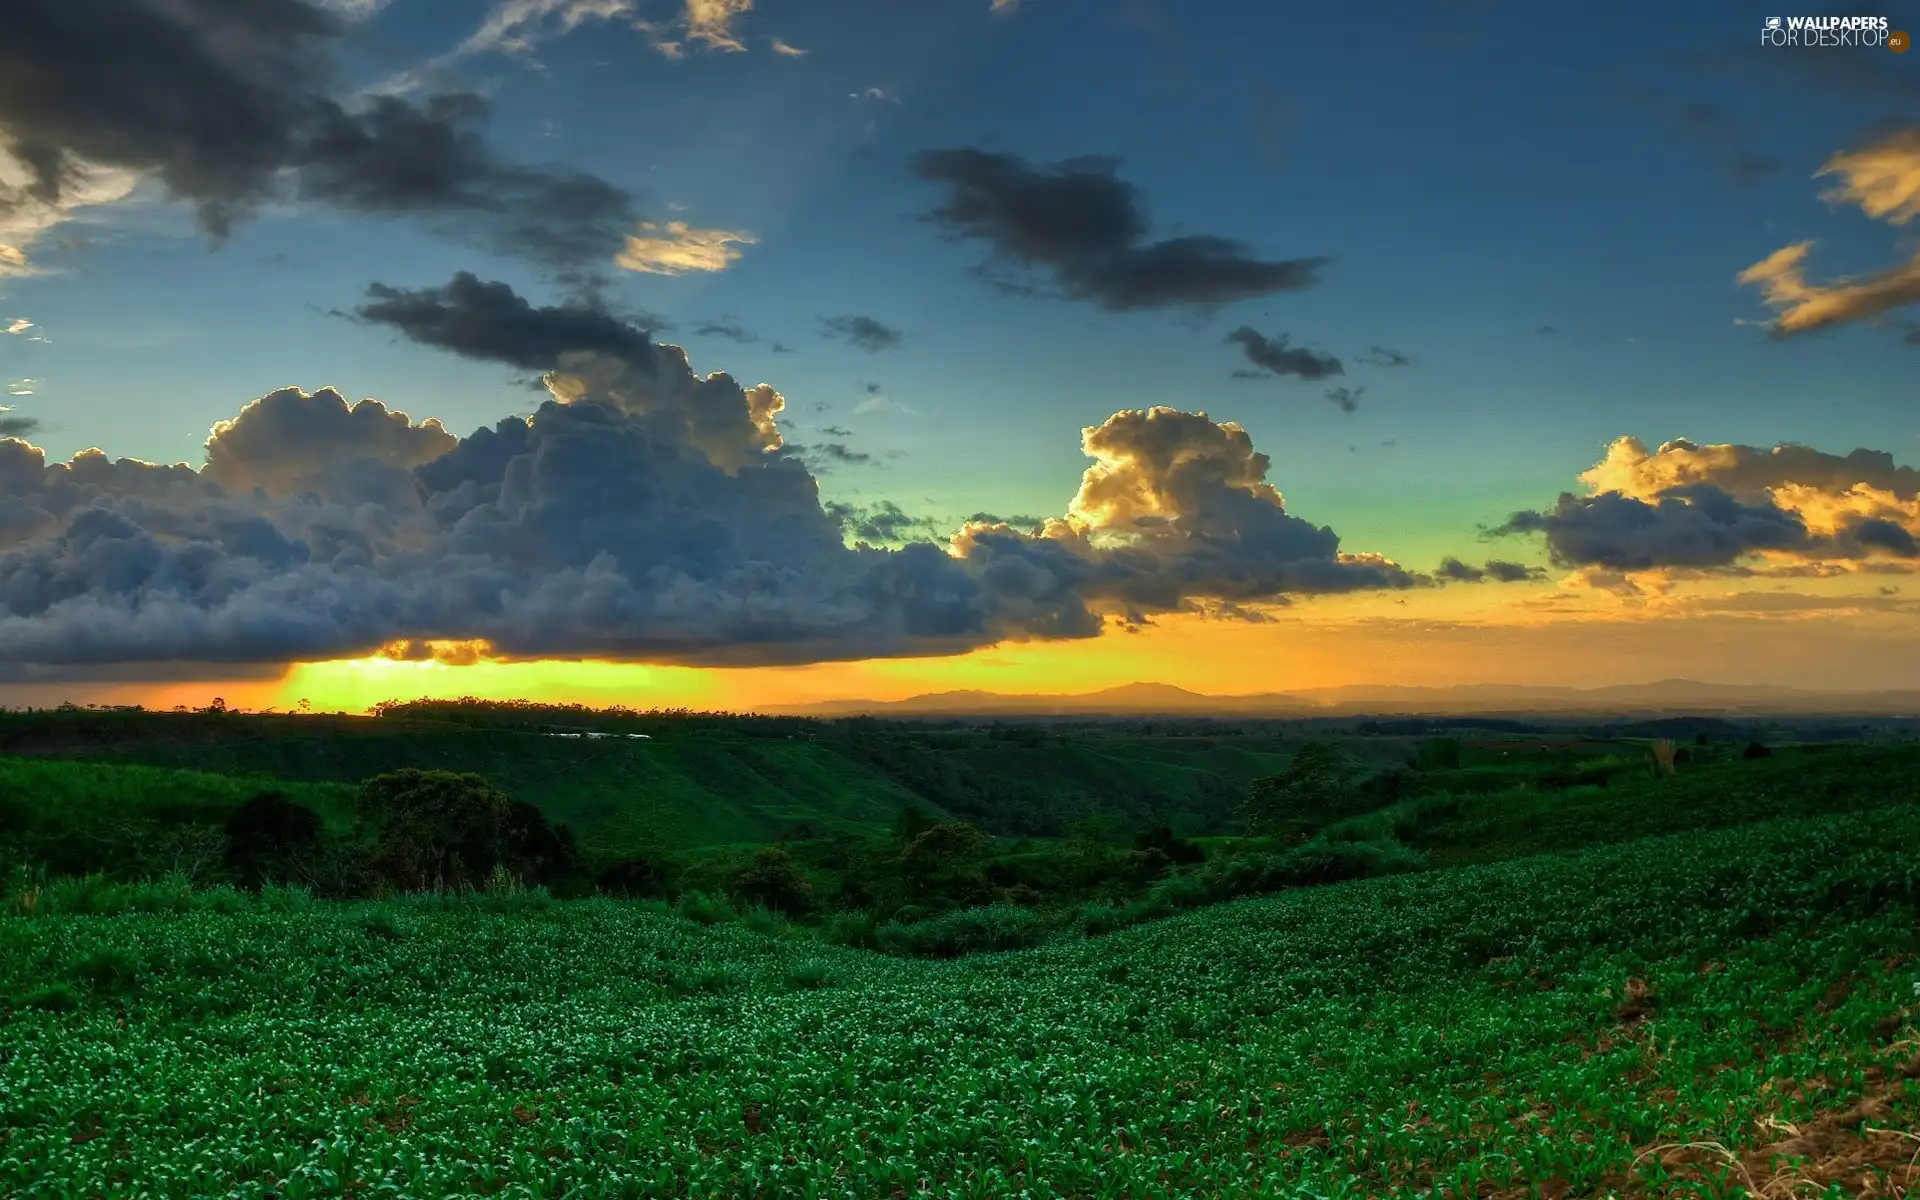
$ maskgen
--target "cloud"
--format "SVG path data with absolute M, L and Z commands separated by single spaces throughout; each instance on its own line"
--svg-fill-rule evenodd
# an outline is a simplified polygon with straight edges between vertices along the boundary
M 1234 602 L 1272 601 L 1290 594 L 1408 588 L 1428 581 L 1379 555 L 1342 552 L 1337 534 L 1287 513 L 1280 493 L 1265 479 L 1271 463 L 1237 423 L 1216 423 L 1202 413 L 1156 408 L 1118 412 L 1101 425 L 1083 430 L 1082 449 L 1093 460 L 1065 517 L 1047 519 L 1033 535 L 1001 525 L 970 523 L 952 539 L 955 552 L 1013 576 L 1031 575 L 1036 596 L 1065 580 L 1085 599 L 1138 615 L 1181 610 L 1201 599 Z
M 1781 248 L 1738 274 L 1737 283 L 1759 288 L 1763 302 L 1779 314 L 1769 327 L 1772 338 L 1784 338 L 1872 317 L 1920 301 L 1920 253 L 1879 272 L 1859 277 L 1843 277 L 1824 284 L 1808 282 L 1804 264 L 1813 243 L 1805 241 Z M 1901 227 L 1920 214 L 1920 128 L 1898 130 L 1858 150 L 1841 152 L 1830 157 L 1815 177 L 1837 176 L 1840 181 L 1821 195 L 1832 203 L 1857 205 L 1866 215 Z
M 22 318 L 14 318 L 3 327 L 0 332 L 9 335 L 21 335 L 35 327 L 34 323 Z
M 1920 301 L 1920 253 L 1902 264 L 1868 276 L 1837 279 L 1827 284 L 1808 283 L 1803 264 L 1813 243 L 1803 242 L 1782 248 L 1738 274 L 1737 283 L 1758 287 L 1764 302 L 1780 314 L 1769 326 L 1773 338 L 1795 336 L 1881 314 Z
M 20 378 L 8 384 L 8 395 L 18 397 L 22 397 L 35 395 L 39 381 L 31 378 Z
M 786 450 L 816 473 L 842 466 L 863 466 L 872 463 L 873 455 L 854 450 L 842 443 L 829 442 L 809 445 L 788 444 Z
M 1535 332 L 1537 336 L 1554 336 L 1557 332 L 1556 328 L 1551 325 L 1542 325 L 1536 328 Z
M 857 451 L 787 448 L 776 423 L 785 401 L 768 385 L 745 389 L 723 373 L 695 376 L 682 351 L 583 303 L 538 306 L 505 286 L 462 275 L 441 288 L 372 287 L 358 318 L 470 358 L 541 370 L 551 397 L 530 417 L 509 417 L 461 438 L 374 401 L 282 388 L 214 427 L 199 468 L 110 458 L 94 449 L 57 463 L 23 440 L 0 440 L 0 668 L 151 662 L 261 663 L 373 654 L 467 662 L 480 655 L 743 665 L 954 653 L 1010 639 L 1095 637 L 1111 618 L 1134 623 L 1176 607 L 1223 614 L 1299 594 L 1417 586 L 1426 580 L 1377 555 L 1344 553 L 1334 532 L 1290 515 L 1242 429 L 1171 408 L 1123 412 L 1082 433 L 1091 464 L 1067 512 L 1025 532 L 1005 523 L 971 523 L 945 544 L 847 545 L 848 533 L 892 541 L 933 526 L 888 504 L 853 510 L 822 504 L 806 453 L 849 458 Z
M 1326 390 L 1324 394 L 1326 399 L 1337 406 L 1344 412 L 1350 414 L 1355 412 L 1365 391 L 1364 387 L 1337 386 Z
M 737 19 L 753 9 L 754 0 L 685 0 L 683 21 L 689 38 L 700 41 L 710 48 L 734 52 L 743 52 L 746 46 L 734 35 L 733 24 Z
M 662 436 L 696 449 L 709 461 L 731 471 L 758 461 L 782 445 L 775 421 L 786 401 L 766 383 L 746 390 L 724 373 L 695 377 L 681 348 L 654 342 L 649 334 L 602 309 L 579 302 L 538 308 L 501 282 L 485 282 L 464 271 L 441 287 L 408 290 L 377 283 L 369 287 L 370 300 L 356 309 L 360 319 L 388 326 L 417 343 L 449 350 L 464 357 L 546 372 L 545 387 L 566 404 L 590 398 Z
M 1186 306 L 1205 311 L 1236 300 L 1314 286 L 1324 259 L 1261 260 L 1238 241 L 1202 234 L 1147 242 L 1148 223 L 1137 188 L 1115 177 L 1116 159 L 1079 157 L 1038 169 L 1017 156 L 962 148 L 924 152 L 913 158 L 912 169 L 919 179 L 945 187 L 945 199 L 930 216 L 957 236 L 987 242 L 998 266 L 1049 275 L 1064 296 L 1116 311 Z M 1001 280 L 1015 290 L 1025 286 L 1015 277 Z
M 1635 438 L 1615 440 L 1602 461 L 1580 476 L 1590 495 L 1561 494 L 1552 510 L 1514 513 L 1495 534 L 1541 533 L 1555 565 L 1630 572 L 1675 567 L 1734 574 L 1756 559 L 1831 569 L 1865 568 L 1920 556 L 1920 471 L 1897 464 L 1886 452 L 1858 449 L 1842 457 L 1795 444 L 1766 449 L 1737 445 L 1699 445 L 1681 438 L 1650 452 Z
M 0 438 L 19 438 L 29 436 L 40 428 L 41 423 L 37 418 L 11 415 L 14 411 L 12 406 L 0 405 Z M 9 388 L 9 394 L 15 396 L 29 396 L 33 394 L 31 388 L 25 391 L 19 390 L 17 384 Z M 34 381 L 20 381 L 29 384 Z
M 575 271 L 610 254 L 637 218 L 627 192 L 583 171 L 514 163 L 494 153 L 483 137 L 489 106 L 480 96 L 459 91 L 414 102 L 391 94 L 347 104 L 331 96 L 336 43 L 348 27 L 337 15 L 300 0 L 22 0 L 27 10 L 13 14 L 0 51 L 0 139 L 28 174 L 0 200 L 0 225 L 58 220 L 76 205 L 126 195 L 138 179 L 151 178 L 172 198 L 192 205 L 203 230 L 220 240 L 268 203 L 292 196 L 363 215 L 417 217 L 430 228 L 498 252 L 524 256 L 557 271 Z
M 1286 333 L 1269 338 L 1248 326 L 1242 326 L 1225 335 L 1225 343 L 1240 345 L 1247 360 L 1268 375 L 1294 376 L 1304 380 L 1316 380 L 1345 373 L 1341 361 L 1333 355 L 1317 353 L 1304 347 L 1290 347 Z
M 1502 560 L 1487 560 L 1484 566 L 1474 566 L 1450 555 L 1443 560 L 1434 573 L 1440 582 L 1524 582 L 1543 577 L 1544 572 L 1517 562 Z
M 803 57 L 809 55 L 811 51 L 793 46 L 777 37 L 770 37 L 769 42 L 769 48 L 777 55 L 785 57 Z
M 720 272 L 742 257 L 734 246 L 755 244 L 756 238 L 741 232 L 690 227 L 686 222 L 674 221 L 664 225 L 648 222 L 639 226 L 644 236 L 630 236 L 625 239 L 625 248 L 615 259 L 616 265 L 629 270 L 660 275 L 679 275 L 689 272 Z
M 879 395 L 883 392 L 880 384 L 873 382 L 869 382 L 865 387 L 865 391 L 870 395 Z
M 1410 365 L 1411 359 L 1404 353 L 1381 345 L 1375 344 L 1364 354 L 1357 357 L 1356 361 L 1373 366 L 1385 368 L 1395 368 Z
M 829 436 L 844 438 L 854 436 L 853 431 L 836 425 L 823 427 L 821 432 Z
M 881 500 L 870 507 L 841 503 L 829 503 L 826 507 L 843 528 L 861 542 L 874 545 L 912 541 L 936 541 L 947 533 L 934 518 L 910 516 L 892 501 Z
M 897 348 L 904 339 L 904 334 L 869 316 L 845 314 L 822 318 L 823 336 L 844 338 L 855 346 L 871 353 Z
M 493 9 L 474 32 L 451 49 L 376 86 L 372 91 L 391 94 L 413 90 L 468 58 L 489 52 L 527 57 L 540 42 L 569 33 L 588 20 L 608 20 L 631 13 L 635 0 L 504 0 Z
M 744 344 L 758 343 L 760 336 L 746 329 L 738 322 L 730 318 L 720 318 L 698 323 L 693 332 L 698 336 L 718 337 Z
M 1920 217 L 1920 127 L 1897 131 L 1861 149 L 1837 153 L 1826 162 L 1815 177 L 1839 176 L 1840 182 L 1822 194 L 1822 198 L 1836 204 L 1845 203 L 1859 207 L 1867 216 L 1900 226 Z

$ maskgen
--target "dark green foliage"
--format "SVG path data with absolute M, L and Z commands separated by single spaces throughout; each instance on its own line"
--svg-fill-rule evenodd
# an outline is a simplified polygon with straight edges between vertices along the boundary
M 757 851 L 749 867 L 734 877 L 730 891 L 736 903 L 759 905 L 790 915 L 799 915 L 809 910 L 814 904 L 814 888 L 789 852 L 779 847 L 767 847 Z
M 1418 770 L 1457 770 L 1462 766 L 1463 744 L 1459 737 L 1442 737 L 1429 740 L 1421 744 L 1416 753 L 1413 766 Z
M 952 958 L 970 954 L 1017 949 L 1038 944 L 1047 929 L 1043 920 L 1031 910 L 1000 904 L 956 910 L 916 923 L 896 921 L 881 925 L 875 932 L 876 947 L 886 953 L 918 957 Z
M 1301 747 L 1281 773 L 1255 780 L 1239 813 L 1250 837 L 1283 832 L 1305 820 L 1341 815 L 1352 806 L 1351 766 L 1339 749 L 1327 742 L 1310 742 Z
M 683 894 L 675 907 L 675 912 L 682 917 L 697 924 L 711 925 L 734 921 L 738 915 L 726 899 L 712 896 L 702 891 L 694 890 Z
M 1196 843 L 1176 836 L 1166 824 L 1158 824 L 1136 836 L 1134 847 L 1136 851 L 1159 850 L 1171 863 L 1184 865 L 1205 861 L 1205 850 Z
M 832 986 L 836 980 L 831 964 L 818 959 L 809 959 L 795 964 L 787 973 L 787 982 L 795 988 L 809 990 Z
M 986 838 L 978 828 L 970 824 L 956 822 L 933 825 L 924 829 L 907 843 L 901 856 L 910 868 L 916 871 L 937 873 L 954 869 L 976 858 L 986 846 Z
M 1747 744 L 1742 753 L 1743 758 L 1749 760 L 1768 758 L 1772 756 L 1772 750 L 1761 742 L 1753 741 Z
M 579 869 L 579 856 L 565 831 L 552 828 L 534 806 L 511 799 L 477 774 L 408 769 L 367 779 L 357 799 L 361 839 L 366 845 L 368 867 L 380 883 L 400 891 L 485 886 L 497 867 L 526 882 L 557 880 Z
M 667 883 L 665 872 L 659 864 L 652 860 L 640 857 L 627 857 L 607 865 L 595 877 L 595 887 L 608 894 L 633 898 L 659 896 L 665 894 Z
M 288 882 L 302 877 L 322 853 L 323 822 L 316 811 L 287 797 L 284 792 L 276 790 L 257 793 L 234 810 L 224 824 L 226 864 L 243 885 L 254 890 L 267 882 Z
M 910 804 L 902 809 L 892 828 L 892 837 L 903 846 L 909 845 L 922 833 L 936 823 L 935 819 L 927 813 L 925 809 L 917 804 Z

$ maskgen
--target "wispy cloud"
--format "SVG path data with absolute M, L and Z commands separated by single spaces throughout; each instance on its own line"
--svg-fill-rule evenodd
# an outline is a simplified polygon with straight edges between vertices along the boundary
M 770 48 L 776 55 L 788 57 L 803 57 L 809 55 L 812 51 L 794 46 L 777 37 L 773 37 L 768 39 Z
M 10 335 L 24 335 L 28 330 L 35 328 L 34 323 L 22 318 L 15 318 L 0 331 Z
M 685 0 L 684 24 L 688 38 L 704 43 L 708 48 L 732 52 L 744 52 L 746 48 L 736 35 L 733 27 L 736 20 L 753 9 L 753 0 Z
M 1764 303 L 1779 314 L 1769 327 L 1773 337 L 1782 338 L 1878 316 L 1893 309 L 1920 302 L 1920 253 L 1887 269 L 1863 276 L 1836 278 L 1826 283 L 1810 282 L 1804 265 L 1814 242 L 1804 241 L 1781 248 L 1738 274 L 1738 283 L 1758 288 Z M 1901 227 L 1920 215 L 1920 127 L 1898 131 L 1858 150 L 1840 152 L 1830 157 L 1815 177 L 1837 177 L 1838 182 L 1821 194 L 1829 203 L 1857 205 L 1867 216 Z
M 539 43 L 570 33 L 588 20 L 607 20 L 630 14 L 635 0 L 506 0 L 495 7 L 473 33 L 449 50 L 370 89 L 373 93 L 394 94 L 413 90 L 462 61 L 480 55 L 494 53 L 521 56 L 529 55 Z M 387 0 L 372 0 L 376 4 L 384 4 Z
M 754 244 L 756 239 L 746 233 L 715 228 L 697 228 L 680 221 L 661 224 L 647 222 L 640 225 L 641 234 L 627 237 L 624 249 L 615 259 L 616 265 L 629 270 L 659 275 L 679 275 L 691 272 L 721 272 L 740 258 L 742 252 L 734 247 Z

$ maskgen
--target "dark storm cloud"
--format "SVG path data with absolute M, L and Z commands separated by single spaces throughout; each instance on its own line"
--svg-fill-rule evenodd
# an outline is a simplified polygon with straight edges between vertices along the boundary
M 497 361 L 532 371 L 556 367 L 563 352 L 597 352 L 648 369 L 660 352 L 647 333 L 601 308 L 580 302 L 537 308 L 503 282 L 483 282 L 469 272 L 459 272 L 444 286 L 405 290 L 377 282 L 367 288 L 371 299 L 355 310 L 360 319 L 390 326 L 410 340 L 483 361 Z
M 10 204 L 60 205 L 93 165 L 150 173 L 176 198 L 191 204 L 204 231 L 221 239 L 266 203 L 289 195 L 364 214 L 418 217 L 436 230 L 573 275 L 617 249 L 623 232 L 638 218 L 630 194 L 597 177 L 562 167 L 518 165 L 499 157 L 484 141 L 487 102 L 471 92 L 436 95 L 420 103 L 388 95 L 352 109 L 332 97 L 334 48 L 344 26 L 320 6 L 295 0 L 15 0 L 0 38 L 0 135 L 33 176 Z
M 468 357 L 539 370 L 552 397 L 529 417 L 509 417 L 462 438 L 374 402 L 282 388 L 214 427 L 201 469 L 82 454 L 62 464 L 22 440 L 0 440 L 0 666 L 174 662 L 271 663 L 375 654 L 577 658 L 744 665 L 954 653 L 1009 639 L 1096 637 L 1111 613 L 1137 623 L 1156 612 L 1284 603 L 1288 594 L 1414 587 L 1431 581 L 1378 556 L 1343 553 L 1335 533 L 1289 514 L 1243 429 L 1172 408 L 1122 412 L 1082 434 L 1091 465 L 1067 514 L 1019 531 L 1009 523 L 969 523 L 942 548 L 937 525 L 884 502 L 867 509 L 823 504 L 808 454 L 852 462 L 862 456 L 840 445 L 785 447 L 776 420 L 785 402 L 770 386 L 743 387 L 723 373 L 695 376 L 682 351 L 587 305 L 536 306 L 503 286 L 467 276 L 435 289 L 377 288 L 362 318 Z
M 0 415 L 0 438 L 23 438 L 31 435 L 40 429 L 42 422 L 34 417 Z
M 1294 376 L 1304 380 L 1318 380 L 1330 376 L 1344 374 L 1344 366 L 1337 357 L 1290 345 L 1287 334 L 1277 334 L 1270 338 L 1247 326 L 1242 326 L 1225 335 L 1225 343 L 1239 345 L 1248 361 L 1269 375 Z
M 860 349 L 874 353 L 898 347 L 903 340 L 904 334 L 869 316 L 848 314 L 821 318 L 824 337 L 843 338 Z
M 1662 567 L 1724 568 L 1760 551 L 1786 552 L 1810 558 L 1862 558 L 1879 552 L 1909 559 L 1919 553 L 1913 534 L 1891 518 L 1855 514 L 1841 520 L 1832 534 L 1812 534 L 1801 515 L 1767 500 L 1744 502 L 1717 486 L 1703 483 L 1674 486 L 1650 502 L 1614 491 L 1586 497 L 1563 493 L 1552 510 L 1517 512 L 1493 533 L 1540 533 L 1556 566 L 1594 566 L 1618 570 L 1644 570 Z
M 1242 299 L 1313 286 L 1325 258 L 1262 260 L 1240 241 L 1200 234 L 1148 242 L 1149 226 L 1138 189 L 1116 177 L 1117 159 L 1085 156 L 1038 168 L 1014 155 L 959 147 L 921 153 L 912 160 L 912 171 L 921 179 L 945 188 L 945 200 L 930 212 L 931 218 L 958 236 L 987 242 L 1001 266 L 1046 273 L 1065 296 L 1117 311 L 1184 306 L 1207 309 Z M 1024 287 L 1020 280 L 1001 277 L 1007 288 Z
M 834 425 L 821 428 L 821 432 L 829 436 L 844 438 L 854 436 L 853 431 L 843 427 Z

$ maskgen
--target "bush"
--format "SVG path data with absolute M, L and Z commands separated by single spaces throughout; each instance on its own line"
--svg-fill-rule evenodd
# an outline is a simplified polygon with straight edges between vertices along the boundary
M 724 898 L 712 896 L 700 890 L 693 890 L 682 895 L 674 910 L 681 917 L 700 925 L 712 925 L 733 921 L 736 916 L 734 909 Z
M 871 915 L 866 913 L 839 913 L 828 919 L 821 928 L 821 935 L 826 941 L 843 946 L 872 950 L 877 945 L 876 936 L 877 923 Z
M 756 905 L 741 914 L 739 921 L 742 927 L 756 934 L 771 937 L 783 936 L 791 930 L 788 920 L 779 913 L 765 907 Z
M 787 973 L 787 981 L 791 986 L 801 989 L 814 989 L 832 986 L 836 980 L 830 964 L 820 959 L 809 959 L 796 964 Z
M 607 894 L 632 898 L 659 896 L 665 891 L 665 873 L 659 864 L 642 857 L 629 857 L 617 861 L 604 868 L 595 877 L 595 887 Z
M 1134 847 L 1136 851 L 1160 850 L 1170 861 L 1177 864 L 1195 864 L 1205 860 L 1205 851 L 1198 843 L 1175 836 L 1170 827 L 1161 823 L 1149 829 L 1135 839 Z
M 892 921 L 876 929 L 876 947 L 887 953 L 904 956 L 950 958 L 970 954 L 1003 951 L 1033 946 L 1043 938 L 1046 926 L 1038 915 L 1029 910 L 1001 904 L 958 910 L 914 924 Z
M 791 915 L 798 915 L 813 907 L 814 889 L 791 854 L 779 847 L 764 847 L 757 851 L 750 865 L 735 877 L 730 890 L 735 902 L 761 906 Z
M 1772 757 L 1772 752 L 1768 746 L 1753 740 L 1743 749 L 1742 758 L 1750 760 Z

